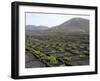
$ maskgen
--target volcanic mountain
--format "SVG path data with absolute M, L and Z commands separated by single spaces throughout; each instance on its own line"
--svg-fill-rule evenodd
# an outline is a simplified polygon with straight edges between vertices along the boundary
M 38 33 L 45 34 L 58 33 L 56 32 L 60 33 L 58 32 L 62 33 L 61 32 L 68 34 L 69 33 L 87 33 L 88 35 L 89 31 L 89 20 L 88 19 L 78 18 L 73 18 L 67 21 L 62 23 L 62 24 L 52 27 L 48 28 L 50 27 L 42 26 L 38 26 L 30 25 L 26 25 L 26 31 L 29 30 L 27 31 L 32 31 L 34 34 L 34 32 L 40 34 Z

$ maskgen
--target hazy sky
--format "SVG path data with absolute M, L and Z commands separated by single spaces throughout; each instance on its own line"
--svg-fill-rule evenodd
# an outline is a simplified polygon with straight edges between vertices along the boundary
M 82 18 L 89 19 L 89 16 L 79 15 L 70 15 L 56 14 L 51 14 L 37 13 L 26 13 L 26 25 L 34 25 L 38 26 L 43 25 L 41 26 L 46 26 L 50 27 L 58 25 L 66 21 L 71 19 L 72 18 L 78 17 Z

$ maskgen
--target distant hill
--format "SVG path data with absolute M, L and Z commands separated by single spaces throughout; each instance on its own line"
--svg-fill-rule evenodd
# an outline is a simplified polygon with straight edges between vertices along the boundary
M 69 20 L 57 26 L 56 26 L 49 28 L 45 26 L 40 26 L 28 25 L 26 26 L 26 30 L 31 31 L 33 31 L 33 33 L 37 34 L 35 33 L 40 34 L 48 34 L 46 35 L 50 34 L 48 35 L 52 34 L 51 35 L 58 33 L 66 33 L 64 34 L 73 33 L 87 33 L 88 35 L 89 31 L 89 20 L 88 19 L 78 18 L 73 18 Z M 39 32 L 34 32 L 34 31 L 38 31 Z
M 25 30 L 28 31 L 32 31 L 45 30 L 49 28 L 45 26 L 40 26 L 30 25 L 26 25 Z
M 89 33 L 89 20 L 81 18 L 73 18 L 61 24 L 50 29 L 48 30 L 51 31 L 60 32 L 69 33 L 78 32 L 85 33 Z

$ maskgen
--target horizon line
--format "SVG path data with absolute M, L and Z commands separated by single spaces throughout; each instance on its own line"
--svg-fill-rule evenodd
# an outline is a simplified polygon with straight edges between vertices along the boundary
M 74 17 L 70 19 L 66 21 L 65 21 L 62 23 L 58 25 L 52 26 L 40 25 L 39 25 L 27 24 L 29 25 L 26 24 L 25 22 L 25 26 L 28 26 L 28 25 L 32 26 L 44 26 L 48 28 L 49 28 L 61 25 L 62 24 L 71 20 L 71 19 L 78 18 L 88 20 L 90 20 L 85 18 L 79 17 Z

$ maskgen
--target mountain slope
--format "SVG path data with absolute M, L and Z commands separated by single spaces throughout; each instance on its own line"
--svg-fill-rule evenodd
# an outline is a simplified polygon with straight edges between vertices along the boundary
M 89 33 L 89 20 L 81 18 L 74 18 L 70 19 L 70 20 L 63 23 L 58 26 L 52 27 L 54 28 L 49 29 L 49 31 L 62 32 L 69 33 L 78 32 L 85 33 Z
M 55 35 L 59 33 L 62 34 L 76 33 L 79 33 L 83 34 L 81 33 L 89 34 L 89 20 L 81 18 L 73 18 L 69 20 L 57 26 L 56 26 L 49 28 L 45 26 L 41 26 L 27 25 L 26 27 L 26 31 L 31 31 L 31 33 L 33 33 L 35 35 Z

